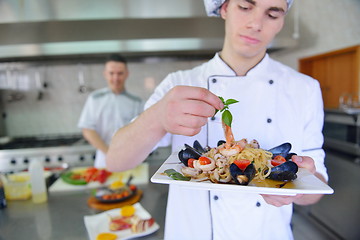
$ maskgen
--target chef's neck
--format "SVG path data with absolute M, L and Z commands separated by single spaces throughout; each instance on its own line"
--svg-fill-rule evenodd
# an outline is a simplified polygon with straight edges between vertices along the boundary
M 264 57 L 265 57 L 266 51 L 261 52 L 261 53 L 251 57 L 241 55 L 236 53 L 232 51 L 220 51 L 220 56 L 225 63 L 235 72 L 237 76 L 246 76 L 246 74 L 260 62 L 261 62 Z

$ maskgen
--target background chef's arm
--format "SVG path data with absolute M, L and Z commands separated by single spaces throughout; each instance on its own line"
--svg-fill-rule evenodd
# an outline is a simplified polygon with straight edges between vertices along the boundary
M 82 131 L 82 133 L 84 137 L 92 146 L 106 154 L 108 150 L 108 145 L 104 142 L 100 136 L 95 130 L 91 129 L 83 128 Z

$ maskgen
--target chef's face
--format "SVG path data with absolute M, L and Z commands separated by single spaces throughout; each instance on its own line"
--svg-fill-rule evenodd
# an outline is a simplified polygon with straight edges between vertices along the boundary
M 105 64 L 104 75 L 104 76 L 107 81 L 109 87 L 114 93 L 118 94 L 122 92 L 124 90 L 125 82 L 129 74 L 126 64 L 121 62 L 110 61 Z
M 221 15 L 224 20 L 225 18 L 225 37 L 224 48 L 234 53 L 246 58 L 258 57 L 265 54 L 267 47 L 274 38 L 277 33 L 282 29 L 287 9 L 287 2 L 284 0 L 228 0 L 223 5 L 221 9 Z

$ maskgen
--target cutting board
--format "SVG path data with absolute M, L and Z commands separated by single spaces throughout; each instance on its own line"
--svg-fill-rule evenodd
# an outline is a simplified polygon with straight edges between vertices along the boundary
M 110 185 L 113 182 L 117 180 L 122 180 L 124 183 L 132 174 L 133 178 L 131 183 L 136 185 L 141 184 L 145 184 L 149 182 L 149 163 L 142 163 L 142 164 L 133 169 L 126 171 L 113 173 L 107 180 L 103 185 L 98 182 L 91 182 L 85 185 L 73 185 L 65 182 L 59 177 L 49 188 L 49 193 L 57 192 L 61 192 L 74 191 L 94 189 L 101 187 Z M 80 171 L 87 167 L 82 167 L 80 168 L 72 168 L 72 171 Z
M 137 203 L 141 198 L 142 194 L 142 190 L 138 189 L 134 195 L 134 196 L 131 197 L 120 202 L 114 203 L 102 203 L 100 202 L 93 196 L 88 199 L 88 206 L 89 206 L 94 209 L 98 210 L 105 211 L 116 208 L 120 208 L 127 205 L 131 205 Z

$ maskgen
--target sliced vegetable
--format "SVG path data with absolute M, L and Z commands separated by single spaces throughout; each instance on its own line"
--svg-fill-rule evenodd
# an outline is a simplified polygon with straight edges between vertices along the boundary
M 123 217 L 130 217 L 134 215 L 135 211 L 136 210 L 134 206 L 130 205 L 125 205 L 127 206 L 122 207 L 120 212 Z
M 188 161 L 188 167 L 194 168 L 193 162 L 197 159 L 190 158 Z
M 79 174 L 69 171 L 62 174 L 61 175 L 61 179 L 65 182 L 74 185 L 86 185 L 87 183 L 87 181 L 82 178 L 79 178 Z
M 173 169 L 168 169 L 163 172 L 173 179 L 176 180 L 188 181 L 192 178 L 190 177 L 186 177 L 184 176 L 180 173 Z
M 117 239 L 117 235 L 113 233 L 101 233 L 97 235 L 96 240 L 115 240 Z
M 209 158 L 205 157 L 200 157 L 199 159 L 199 163 L 202 165 L 206 165 L 211 163 L 211 160 Z
M 275 157 L 271 160 L 271 162 L 272 166 L 276 167 L 277 166 L 287 161 L 286 160 L 286 159 L 280 155 L 279 155 Z
M 243 171 L 245 170 L 247 166 L 251 164 L 251 161 L 250 160 L 242 159 L 240 160 L 234 160 L 233 164 L 234 163 L 239 168 Z

